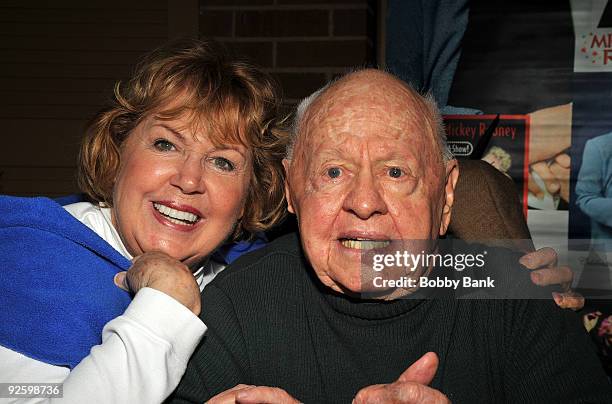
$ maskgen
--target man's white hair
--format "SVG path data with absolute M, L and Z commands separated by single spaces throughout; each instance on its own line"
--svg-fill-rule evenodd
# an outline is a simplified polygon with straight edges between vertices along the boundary
M 316 99 L 326 90 L 327 90 L 334 81 L 329 82 L 302 100 L 298 105 L 290 126 L 290 140 L 286 150 L 285 158 L 288 160 L 292 160 L 294 148 L 306 113 Z
M 305 98 L 298 105 L 290 127 L 290 141 L 287 147 L 285 158 L 288 160 L 292 160 L 294 149 L 298 136 L 301 132 L 304 118 L 307 112 L 317 98 L 318 99 L 337 79 L 328 83 Z M 430 113 L 434 127 L 436 140 L 440 149 L 442 158 L 444 163 L 455 158 L 448 146 L 446 134 L 440 111 L 434 98 L 430 92 L 423 97 L 426 110 Z M 406 84 L 411 89 L 416 92 L 410 85 Z

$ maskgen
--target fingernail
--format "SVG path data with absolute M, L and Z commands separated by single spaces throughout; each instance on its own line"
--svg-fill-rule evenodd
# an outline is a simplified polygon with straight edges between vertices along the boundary
M 540 284 L 542 280 L 542 278 L 541 274 L 533 272 L 530 274 L 533 283 Z
M 113 279 L 116 286 L 126 291 L 130 290 L 126 287 L 125 282 L 126 272 L 124 271 L 116 274 L 115 273 L 114 279 Z
M 563 302 L 563 295 L 557 292 L 552 292 L 553 298 L 556 304 L 559 305 Z

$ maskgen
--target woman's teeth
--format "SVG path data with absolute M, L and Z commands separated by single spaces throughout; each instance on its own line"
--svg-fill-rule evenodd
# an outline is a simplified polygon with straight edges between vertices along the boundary
M 342 245 L 347 248 L 365 250 L 385 248 L 390 244 L 390 240 L 368 240 L 346 239 L 342 239 L 341 242 Z
M 198 221 L 199 217 L 192 213 L 188 212 L 180 211 L 158 203 L 153 203 L 154 208 L 168 219 L 171 223 L 186 225 L 184 224 L 192 225 Z

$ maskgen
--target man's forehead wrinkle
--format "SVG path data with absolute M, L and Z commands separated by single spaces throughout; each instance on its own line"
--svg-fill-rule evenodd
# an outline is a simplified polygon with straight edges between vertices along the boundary
M 348 75 L 331 85 L 315 100 L 303 118 L 301 130 L 303 136 L 296 146 L 300 148 L 301 156 L 306 157 L 322 146 L 322 142 L 333 143 L 336 138 L 343 142 L 341 134 L 348 134 L 356 137 L 377 131 L 392 142 L 396 140 L 407 141 L 416 146 L 418 142 L 420 147 L 433 148 L 437 151 L 437 144 L 434 136 L 435 132 L 426 116 L 430 113 L 424 101 L 401 81 L 383 72 L 366 70 Z M 423 151 L 422 156 L 434 154 Z M 421 142 L 426 138 L 431 138 L 425 143 Z
M 312 123 L 319 122 L 324 119 L 333 117 L 337 119 L 355 118 L 355 115 L 366 115 L 369 119 L 384 121 L 387 125 L 396 127 L 417 125 L 422 126 L 426 124 L 422 116 L 423 108 L 419 105 L 420 101 L 403 83 L 390 76 L 365 72 L 351 75 L 333 85 L 325 92 L 321 96 L 320 102 L 313 106 L 315 118 Z
M 312 115 L 312 119 L 308 123 L 309 131 L 318 131 L 324 127 L 329 127 L 333 126 L 336 130 L 347 130 L 351 128 L 367 127 L 364 124 L 370 125 L 379 124 L 382 129 L 392 129 L 396 132 L 402 132 L 409 133 L 418 130 L 422 131 L 423 126 L 420 119 L 416 119 L 413 115 L 401 109 L 394 107 L 398 104 L 383 104 L 379 102 L 360 102 L 342 103 L 330 102 L 325 108 L 321 108 Z
M 418 100 L 417 94 L 411 90 L 404 82 L 389 74 L 376 70 L 364 70 L 346 76 L 330 87 L 328 94 L 332 95 L 334 91 L 347 94 L 350 97 L 361 98 L 366 99 L 370 98 L 374 99 L 382 96 L 394 103 L 412 103 Z

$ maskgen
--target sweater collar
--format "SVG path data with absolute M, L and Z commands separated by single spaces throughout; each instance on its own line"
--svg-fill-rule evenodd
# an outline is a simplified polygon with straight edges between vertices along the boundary
M 321 296 L 322 304 L 326 305 L 335 311 L 357 319 L 368 320 L 379 320 L 390 319 L 410 312 L 418 307 L 426 300 L 437 298 L 444 298 L 445 290 L 436 288 L 420 289 L 405 297 L 392 300 L 362 299 L 356 296 L 351 296 L 337 292 L 322 284 L 307 260 L 302 250 L 301 254 L 303 270 L 307 275 L 310 280 L 310 284 L 317 294 Z M 428 276 L 437 276 L 439 269 L 435 268 Z
M 426 290 L 420 289 L 405 298 L 388 301 L 369 299 L 362 299 L 337 292 L 322 284 L 311 267 L 304 253 L 299 235 L 295 232 L 283 237 L 281 247 L 301 258 L 301 266 L 298 270 L 309 278 L 308 286 L 309 292 L 319 296 L 322 305 L 328 307 L 332 310 L 353 318 L 363 320 L 381 320 L 390 319 L 405 314 L 414 310 L 426 300 L 441 297 L 439 293 L 444 293 L 444 290 L 430 288 Z M 438 269 L 435 269 L 429 276 L 436 276 Z
M 333 310 L 354 318 L 366 320 L 379 320 L 390 319 L 407 313 L 417 308 L 425 300 L 419 296 L 414 296 L 389 301 L 368 299 L 361 299 L 336 292 L 322 285 L 319 286 L 323 289 L 323 298 L 325 302 Z

